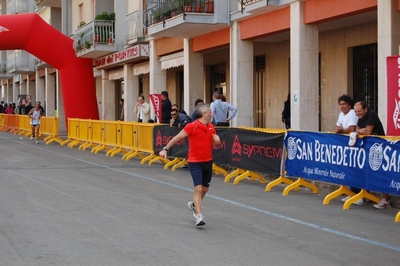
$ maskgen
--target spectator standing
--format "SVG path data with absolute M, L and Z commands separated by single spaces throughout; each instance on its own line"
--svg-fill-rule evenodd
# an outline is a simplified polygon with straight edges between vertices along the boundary
M 5 111 L 6 114 L 14 114 L 14 111 L 15 107 L 13 107 L 12 103 L 9 103 L 6 108 Z
M 220 99 L 221 95 L 217 90 L 213 94 L 213 101 L 210 106 L 212 114 L 213 114 L 213 121 L 214 125 L 219 126 L 229 126 L 229 122 L 235 117 L 237 112 L 237 108 L 226 102 L 224 102 Z M 229 110 L 230 111 L 232 112 L 228 115 Z
M 364 101 L 360 101 L 354 105 L 354 109 L 356 114 L 359 119 L 357 124 L 357 128 L 356 130 L 357 134 L 368 135 L 376 135 L 385 136 L 385 132 L 381 122 L 376 112 L 369 109 Z M 382 196 L 381 201 L 377 204 L 373 204 L 374 208 L 379 209 L 385 209 L 390 207 L 389 194 L 383 193 L 382 192 Z
M 32 104 L 30 103 L 32 102 L 28 102 L 25 108 L 25 114 L 29 114 L 29 113 L 33 108 Z
M 37 145 L 38 143 L 39 137 L 40 123 L 40 119 L 43 115 L 42 111 L 40 108 L 40 103 L 36 101 L 35 108 L 32 108 L 28 114 L 29 118 L 30 118 L 30 122 L 32 129 L 32 134 L 31 139 L 32 141 L 35 137 L 36 143 Z
M 4 101 L 1 101 L 0 106 L 0 113 L 5 113 Z
M 287 99 L 284 103 L 284 108 L 282 112 L 282 121 L 285 125 L 286 130 L 291 128 L 291 123 L 290 118 L 291 120 L 291 114 L 290 110 L 291 106 L 290 101 L 290 92 L 287 97 Z
M 150 106 L 149 104 L 145 102 L 145 97 L 143 96 L 139 96 L 138 99 L 138 101 L 136 105 L 134 111 L 136 115 L 137 113 L 137 121 L 140 122 L 148 122 L 150 118 Z
M 204 104 L 204 101 L 201 99 L 197 99 L 195 102 L 195 108 L 196 108 L 198 104 Z M 192 115 L 192 119 L 190 120 L 195 121 L 197 119 L 196 112 L 196 111 L 195 109 Z
M 205 104 L 199 104 L 196 108 L 197 120 L 187 125 L 180 133 L 170 140 L 159 154 L 162 158 L 166 158 L 168 150 L 180 140 L 183 138 L 188 137 L 189 147 L 188 156 L 189 170 L 193 180 L 194 187 L 193 200 L 188 202 L 188 206 L 192 213 L 192 214 L 196 221 L 195 225 L 200 226 L 205 225 L 204 218 L 201 212 L 202 201 L 209 189 L 212 176 L 212 153 L 213 145 L 217 145 L 221 143 L 214 127 L 211 122 L 212 114 L 210 107 Z
M 124 99 L 120 99 L 120 101 L 121 111 L 119 120 L 124 121 Z
M 170 100 L 169 99 L 169 95 L 167 91 L 163 91 L 161 92 L 162 104 L 162 123 L 170 124 L 171 117 L 171 113 L 172 105 Z

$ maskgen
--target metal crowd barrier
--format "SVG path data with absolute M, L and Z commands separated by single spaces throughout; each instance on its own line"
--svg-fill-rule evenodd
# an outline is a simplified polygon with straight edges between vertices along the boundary
M 3 123 L 0 130 L 4 132 L 8 131 L 11 133 L 16 134 L 27 137 L 31 135 L 32 131 L 30 123 L 30 119 L 27 115 L 5 114 L 1 114 Z M 40 120 L 41 123 L 39 132 L 41 139 L 42 137 L 46 144 L 49 144 L 53 142 L 56 142 L 60 144 L 63 140 L 58 137 L 58 117 L 47 117 L 43 116 Z

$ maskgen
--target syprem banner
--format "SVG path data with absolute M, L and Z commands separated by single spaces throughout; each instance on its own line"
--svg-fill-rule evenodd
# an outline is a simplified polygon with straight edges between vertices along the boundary
M 358 139 L 356 145 L 351 148 L 348 144 L 349 138 L 347 135 L 312 132 L 306 132 L 288 131 L 285 143 L 288 153 L 287 159 L 285 164 L 288 176 L 302 177 L 307 179 L 318 180 L 338 184 L 368 189 L 374 191 L 396 194 L 400 189 L 400 143 L 386 140 L 382 138 L 371 136 Z
M 214 163 L 226 165 L 276 176 L 281 175 L 281 166 L 283 150 L 283 145 L 284 133 L 266 133 L 234 128 L 217 128 L 216 129 L 221 140 L 221 144 L 213 149 L 213 159 Z M 154 150 L 156 154 L 181 130 L 175 127 L 163 126 L 155 126 L 153 135 Z M 188 148 L 188 141 L 185 137 L 169 150 L 169 156 L 183 158 L 187 158 Z

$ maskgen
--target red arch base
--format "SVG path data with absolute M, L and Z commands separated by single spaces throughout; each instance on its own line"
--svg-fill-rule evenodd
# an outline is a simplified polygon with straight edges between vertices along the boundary
M 59 70 L 60 81 L 66 121 L 70 118 L 99 119 L 96 95 L 92 64 L 92 59 L 81 58 L 77 58 L 73 46 L 73 40 L 60 32 L 45 22 L 40 16 L 35 13 L 25 13 L 27 14 L 5 15 L 0 15 L 0 50 L 25 50 L 35 56 Z

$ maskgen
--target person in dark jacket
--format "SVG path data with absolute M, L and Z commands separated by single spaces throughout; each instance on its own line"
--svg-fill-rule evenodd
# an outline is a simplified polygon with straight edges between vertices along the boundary
M 285 123 L 285 127 L 286 129 L 290 129 L 291 126 L 290 121 L 290 115 L 291 117 L 290 108 L 290 92 L 287 97 L 287 99 L 284 103 L 284 109 L 282 113 L 282 122 Z
M 162 106 L 162 121 L 160 122 L 168 124 L 170 123 L 171 115 L 171 111 L 172 105 L 170 99 L 169 101 L 169 96 L 167 91 L 163 91 L 161 92 Z

